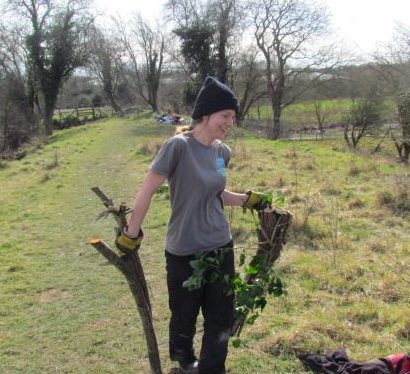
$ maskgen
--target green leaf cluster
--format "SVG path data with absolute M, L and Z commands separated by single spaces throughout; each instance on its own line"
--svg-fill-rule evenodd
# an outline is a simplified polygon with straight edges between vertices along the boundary
M 232 277 L 220 270 L 220 265 L 224 255 L 224 250 L 218 252 L 216 256 L 211 256 L 206 252 L 197 254 L 190 264 L 193 270 L 193 274 L 183 283 L 183 287 L 193 290 L 198 289 L 208 282 L 211 283 L 221 279 L 226 285 L 225 292 L 229 294 L 235 293 L 235 318 L 243 318 L 249 325 L 253 324 L 267 304 L 266 296 L 271 295 L 277 297 L 287 294 L 286 287 L 280 278 L 274 273 L 266 255 L 259 255 L 252 258 L 248 265 L 246 263 L 246 257 L 244 253 L 241 254 L 239 260 L 239 266 L 244 268 L 244 277 L 238 272 Z M 252 283 L 248 280 L 252 277 Z
M 287 293 L 285 284 L 282 281 L 275 273 L 267 260 L 267 256 L 263 255 L 255 256 L 246 267 L 244 254 L 242 254 L 240 260 L 240 266 L 244 266 L 245 279 L 238 272 L 232 282 L 236 298 L 236 305 L 235 310 L 238 317 L 244 316 L 247 324 L 253 324 L 258 317 L 260 312 L 264 309 L 267 303 L 266 295 L 281 296 Z M 247 280 L 252 277 L 252 282 Z
M 183 283 L 183 287 L 193 290 L 201 288 L 207 282 L 211 283 L 218 280 L 222 280 L 228 284 L 230 276 L 219 269 L 222 261 L 223 261 L 225 250 L 231 250 L 231 248 L 227 248 L 216 252 L 211 253 L 216 255 L 214 256 L 207 252 L 201 252 L 196 255 L 194 260 L 190 261 L 190 264 L 193 270 L 193 274 L 185 281 Z

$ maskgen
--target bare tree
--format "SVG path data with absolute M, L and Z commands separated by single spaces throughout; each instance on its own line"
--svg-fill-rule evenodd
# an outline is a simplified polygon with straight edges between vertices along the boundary
M 191 23 L 199 21 L 204 10 L 204 4 L 199 0 L 169 0 L 165 3 L 165 7 L 167 11 L 167 20 L 174 22 L 177 28 L 188 28 Z
M 164 55 L 166 39 L 166 35 L 159 26 L 153 27 L 147 22 L 143 20 L 140 14 L 135 14 L 130 22 L 125 22 L 119 18 L 114 19 L 117 37 L 125 51 L 128 59 L 128 67 L 137 89 L 138 94 L 151 108 L 155 112 L 158 108 L 157 100 L 160 80 L 164 62 Z M 125 24 L 129 24 L 128 28 Z
M 5 152 L 8 150 L 14 151 L 32 135 L 36 128 L 36 121 L 30 106 L 26 81 L 24 70 L 25 64 L 25 56 L 23 30 L 21 26 L 0 24 L 0 81 L 2 89 L 0 91 L 0 151 Z
M 30 27 L 26 40 L 28 59 L 27 68 L 32 87 L 37 87 L 41 93 L 43 104 L 43 127 L 45 135 L 50 135 L 52 131 L 52 119 L 59 92 L 64 82 L 72 73 L 78 67 L 84 63 L 86 54 L 84 39 L 91 20 L 86 11 L 86 4 L 81 0 L 68 0 L 64 5 L 54 0 L 10 0 L 9 6 L 27 21 Z
M 258 51 L 251 47 L 246 51 L 242 52 L 236 60 L 235 68 L 233 69 L 234 75 L 233 79 L 235 83 L 234 86 L 240 102 L 239 104 L 238 125 L 247 115 L 252 106 L 262 98 L 266 96 L 266 91 L 263 79 L 263 69 L 257 59 Z
M 3 24 L 0 24 L 0 66 L 2 74 L 8 74 L 12 73 L 16 76 L 23 81 L 24 79 L 22 71 L 24 67 L 24 53 L 23 44 L 24 40 L 23 35 L 23 27 L 19 26 L 12 25 L 11 27 L 7 27 Z
M 318 38 L 324 35 L 328 28 L 328 14 L 325 8 L 312 6 L 298 0 L 259 0 L 251 4 L 250 11 L 252 15 L 256 42 L 264 57 L 266 64 L 266 82 L 273 113 L 273 121 L 268 133 L 268 138 L 277 139 L 280 135 L 280 119 L 283 109 L 294 101 L 306 88 L 306 84 L 294 85 L 297 80 L 303 77 L 305 82 L 318 78 L 319 74 L 309 75 L 314 69 L 330 63 L 335 64 L 333 49 L 318 46 Z
M 408 164 L 410 155 L 410 93 L 404 93 L 398 96 L 398 108 L 399 120 L 401 128 L 401 134 L 400 138 L 392 137 L 397 150 L 401 162 Z
M 380 119 L 382 107 L 381 101 L 374 98 L 368 98 L 354 102 L 353 103 L 350 113 L 347 117 L 344 129 L 344 138 L 350 149 L 355 150 L 363 137 L 373 130 L 374 130 Z
M 395 31 L 391 42 L 384 44 L 373 56 L 376 63 L 375 68 L 378 74 L 379 78 L 382 78 L 389 88 L 389 93 L 395 95 L 398 93 L 407 91 L 410 84 L 410 27 L 403 24 L 396 24 Z
M 388 85 L 389 91 L 396 99 L 400 128 L 401 126 L 401 134 L 397 136 L 393 133 L 390 134 L 396 147 L 400 160 L 408 164 L 410 152 L 410 96 L 408 91 L 410 86 L 410 27 L 403 24 L 396 25 L 395 34 L 391 42 L 383 46 L 383 48 L 374 55 L 376 62 L 376 70 Z
M 179 38 L 181 42 L 181 53 L 184 58 L 185 65 L 191 77 L 185 88 L 185 102 L 191 105 L 203 81 L 208 75 L 216 75 L 221 82 L 233 84 L 233 61 L 238 49 L 244 26 L 244 8 L 240 0 L 213 0 L 209 1 L 191 0 L 171 0 L 166 3 L 168 17 L 176 26 L 173 31 Z
M 214 14 L 215 30 L 217 31 L 215 37 L 215 53 L 216 57 L 215 66 L 215 71 L 216 75 L 221 82 L 227 83 L 230 74 L 232 74 L 232 67 L 233 57 L 239 44 L 239 39 L 242 35 L 241 25 L 243 27 L 244 13 L 244 9 L 239 0 L 217 0 L 210 4 L 210 10 L 208 14 Z
M 90 53 L 88 67 L 92 74 L 95 75 L 101 87 L 102 92 L 111 105 L 114 111 L 122 115 L 122 110 L 117 101 L 116 94 L 118 83 L 123 75 L 120 48 L 116 43 L 96 27 L 90 39 Z
M 316 119 L 318 126 L 318 130 L 321 136 L 323 136 L 324 130 L 324 125 L 330 113 L 328 100 L 329 96 L 329 92 L 331 79 L 328 79 L 325 75 L 320 79 L 316 80 L 312 86 L 312 92 L 314 100 L 314 111 Z
M 211 61 L 213 58 L 213 47 L 215 30 L 209 21 L 205 2 L 200 0 L 169 0 L 165 5 L 167 20 L 174 26 L 173 33 L 179 37 L 173 40 L 172 45 L 172 49 L 167 49 L 173 63 L 176 63 L 185 73 L 189 80 L 187 86 L 194 86 L 193 98 L 194 100 L 203 80 L 208 75 L 213 73 L 213 69 Z M 190 95 L 190 93 L 185 94 Z
M 318 130 L 321 135 L 323 135 L 324 129 L 324 124 L 328 116 L 329 112 L 328 102 L 327 100 L 319 99 L 315 99 L 314 104 L 315 114 L 318 126 Z

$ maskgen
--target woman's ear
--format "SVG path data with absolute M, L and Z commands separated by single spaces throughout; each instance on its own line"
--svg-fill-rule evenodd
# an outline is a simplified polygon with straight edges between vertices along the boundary
M 202 123 L 205 125 L 206 125 L 210 117 L 210 115 L 204 115 L 203 117 L 202 115 L 201 122 Z

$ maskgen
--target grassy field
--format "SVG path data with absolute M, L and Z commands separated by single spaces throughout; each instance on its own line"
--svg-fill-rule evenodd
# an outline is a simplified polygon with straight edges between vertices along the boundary
M 348 153 L 340 141 L 268 141 L 237 129 L 228 142 L 233 152 L 228 174 L 230 189 L 236 191 L 250 189 L 285 192 L 289 211 L 294 212 L 295 222 L 288 243 L 276 268 L 288 287 L 288 296 L 269 299 L 267 307 L 255 324 L 244 328 L 241 347 L 230 349 L 227 365 L 230 373 L 303 373 L 302 368 L 296 357 L 299 352 L 319 352 L 344 346 L 352 359 L 364 360 L 410 350 L 410 272 L 409 169 L 386 159 Z M 98 186 L 117 202 L 131 202 L 149 164 L 162 141 L 171 135 L 172 129 L 154 123 L 151 115 L 122 119 L 114 118 L 54 133 L 47 145 L 35 147 L 23 160 L 1 164 L 0 183 L 0 373 L 149 373 L 149 367 L 141 324 L 131 295 L 121 274 L 104 260 L 86 241 L 95 235 L 112 244 L 114 223 L 110 220 L 94 220 L 104 207 L 89 188 Z M 168 359 L 167 330 L 168 318 L 163 239 L 169 212 L 169 202 L 163 194 L 156 194 L 144 225 L 146 236 L 140 253 L 154 307 L 154 318 L 164 370 L 167 374 L 174 366 Z M 257 246 L 252 215 L 230 207 L 227 211 L 236 241 L 237 259 L 242 251 L 250 256 Z
M 317 124 L 317 121 L 315 113 L 315 101 L 299 101 L 301 102 L 296 102 L 284 109 L 281 118 L 284 124 L 290 125 L 311 124 Z M 322 113 L 327 113 L 325 123 L 337 123 L 341 122 L 351 109 L 352 103 L 351 99 L 334 99 L 330 100 L 323 100 L 321 104 L 321 109 Z M 248 118 L 255 119 L 269 119 L 273 118 L 271 106 L 267 105 L 259 106 L 259 116 L 258 113 L 258 108 L 253 108 L 250 113 Z M 382 117 L 391 117 L 396 111 L 394 100 L 387 99 L 383 104 Z

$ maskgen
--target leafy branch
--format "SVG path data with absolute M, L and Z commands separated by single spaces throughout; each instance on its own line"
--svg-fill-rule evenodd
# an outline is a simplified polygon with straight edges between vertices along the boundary
M 220 281 L 226 285 L 225 291 L 227 295 L 235 294 L 235 319 L 245 320 L 246 324 L 253 324 L 267 304 L 267 294 L 278 297 L 287 294 L 286 287 L 282 280 L 277 276 L 270 265 L 266 254 L 256 256 L 246 265 L 246 256 L 242 253 L 240 257 L 239 266 L 243 268 L 244 277 L 237 271 L 233 277 L 220 270 L 225 252 L 232 249 L 225 248 L 217 252 L 217 256 L 209 256 L 209 253 L 205 252 L 198 253 L 190 263 L 194 273 L 183 283 L 183 287 L 193 290 L 201 288 L 204 284 Z M 237 346 L 240 344 L 240 339 L 235 339 L 232 345 Z M 253 282 L 248 282 L 251 277 Z
M 284 197 L 282 193 L 271 194 L 266 194 L 268 202 L 275 206 L 275 210 L 262 211 L 258 212 L 258 221 L 252 210 L 258 237 L 258 252 L 247 262 L 244 252 L 240 257 L 238 266 L 242 268 L 242 272 L 236 272 L 234 276 L 225 273 L 220 269 L 226 251 L 231 249 L 225 248 L 216 252 L 211 257 L 208 252 L 198 253 L 190 263 L 194 273 L 182 285 L 190 290 L 198 289 L 207 283 L 220 281 L 226 285 L 225 290 L 227 295 L 235 294 L 235 319 L 232 329 L 231 335 L 239 336 L 245 324 L 253 324 L 267 304 L 267 295 L 278 296 L 287 295 L 286 286 L 273 270 L 273 264 L 279 256 L 286 239 L 286 234 L 292 220 L 292 214 L 276 207 L 284 205 Z M 238 346 L 240 342 L 239 337 L 233 341 L 233 346 Z

